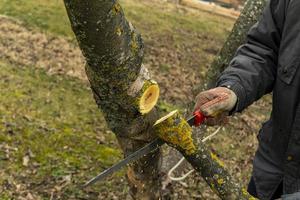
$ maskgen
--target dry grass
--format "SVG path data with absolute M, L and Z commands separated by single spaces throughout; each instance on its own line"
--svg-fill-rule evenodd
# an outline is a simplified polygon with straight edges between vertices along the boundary
M 223 17 L 227 17 L 232 19 L 236 19 L 239 17 L 240 13 L 240 12 L 233 9 L 224 8 L 215 4 L 211 4 L 203 3 L 199 1 L 195 0 L 182 0 L 181 3 L 183 5 L 192 8 L 197 9 L 202 11 L 211 13 Z

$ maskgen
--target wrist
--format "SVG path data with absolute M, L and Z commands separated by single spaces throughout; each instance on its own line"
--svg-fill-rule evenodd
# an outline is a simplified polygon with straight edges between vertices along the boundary
M 231 115 L 235 113 L 235 112 L 239 112 L 243 110 L 245 103 L 246 97 L 246 93 L 243 87 L 237 82 L 230 81 L 226 81 L 226 82 L 220 84 L 219 87 L 224 87 L 228 89 L 233 93 L 235 94 L 237 99 L 235 104 L 231 111 L 230 110 L 229 115 Z

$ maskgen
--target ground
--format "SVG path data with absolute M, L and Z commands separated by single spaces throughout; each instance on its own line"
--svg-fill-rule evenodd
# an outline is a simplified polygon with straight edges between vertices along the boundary
M 112 132 L 107 129 L 106 124 L 92 97 L 84 71 L 84 61 L 73 35 L 62 2 L 58 0 L 21 0 L 15 1 L 5 0 L 0 2 L 0 41 L 0 199 L 124 199 L 128 192 L 123 170 L 88 189 L 81 190 L 80 185 L 90 178 L 119 160 L 122 156 Z M 129 19 L 141 33 L 145 42 L 145 64 L 162 88 L 162 92 L 159 106 L 167 112 L 175 108 L 182 110 L 194 99 L 191 89 L 195 83 L 203 82 L 210 63 L 221 47 L 233 24 L 233 20 L 159 1 L 153 0 L 123 0 L 121 3 Z M 262 123 L 270 114 L 270 97 L 266 97 L 244 113 L 233 117 L 230 121 L 214 139 L 208 142 L 209 146 L 225 163 L 231 173 L 244 187 L 250 175 L 252 158 L 257 144 L 256 135 Z M 173 183 L 172 199 L 217 199 L 207 187 L 201 178 L 194 174 L 183 182 Z

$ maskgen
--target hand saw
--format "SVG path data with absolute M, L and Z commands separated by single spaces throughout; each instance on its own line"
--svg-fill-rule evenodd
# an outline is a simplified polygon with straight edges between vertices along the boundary
M 147 154 L 155 150 L 159 147 L 163 145 L 165 142 L 160 139 L 155 139 L 155 140 L 133 153 L 128 156 L 118 163 L 107 169 L 96 176 L 83 185 L 83 188 L 91 185 L 98 181 L 102 180 L 108 176 L 119 170 L 123 167 L 137 160 Z M 197 127 L 201 125 L 205 120 L 207 117 L 203 115 L 200 111 L 195 111 L 197 112 L 194 112 L 192 117 L 187 120 L 188 124 L 191 126 Z

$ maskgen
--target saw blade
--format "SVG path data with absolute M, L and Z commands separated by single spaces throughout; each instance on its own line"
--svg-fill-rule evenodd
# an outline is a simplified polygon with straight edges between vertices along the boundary
M 140 149 L 131 154 L 118 163 L 109 168 L 102 172 L 98 175 L 93 178 L 83 185 L 83 188 L 87 187 L 93 184 L 98 181 L 102 180 L 108 176 L 119 170 L 123 167 L 135 161 L 149 153 L 155 150 L 159 147 L 163 145 L 165 142 L 159 139 L 156 139 L 150 143 L 146 145 Z M 195 122 L 195 116 L 190 117 L 187 121 L 190 126 L 194 126 Z
M 130 163 L 135 161 L 147 154 L 155 150 L 159 147 L 165 143 L 165 142 L 159 139 L 155 139 L 155 140 L 143 147 L 135 152 L 131 154 L 127 157 L 118 163 L 107 169 L 95 177 L 93 178 L 85 184 L 84 183 L 83 187 L 86 187 L 93 184 L 98 181 L 103 179 L 108 176 L 119 170 L 123 167 Z

